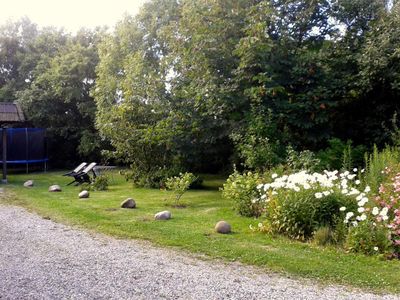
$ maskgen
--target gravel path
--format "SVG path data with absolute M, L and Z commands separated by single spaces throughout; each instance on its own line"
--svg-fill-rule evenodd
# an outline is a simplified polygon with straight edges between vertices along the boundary
M 256 268 L 235 264 L 226 264 L 222 262 L 200 260 L 168 249 L 160 249 L 138 241 L 118 240 L 100 235 L 94 235 L 44 219 L 21 208 L 0 205 L 0 299 L 319 299 L 400 299 L 392 295 L 381 296 L 349 290 L 339 286 L 320 287 L 307 280 L 298 281 L 273 274 L 267 274 Z

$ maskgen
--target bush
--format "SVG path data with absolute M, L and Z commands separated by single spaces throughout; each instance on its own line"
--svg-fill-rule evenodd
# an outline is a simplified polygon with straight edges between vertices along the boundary
M 275 122 L 271 111 L 266 111 L 259 107 L 252 107 L 251 113 L 247 116 L 247 127 L 242 131 L 231 134 L 231 138 L 235 146 L 238 156 L 243 160 L 243 165 L 246 169 L 257 170 L 264 170 L 275 166 L 282 162 L 285 155 L 284 141 L 286 138 L 285 133 L 278 129 Z
M 388 147 L 379 152 L 375 145 L 372 154 L 365 156 L 365 166 L 366 164 L 364 179 L 365 183 L 369 185 L 374 193 L 378 192 L 379 185 L 384 181 L 385 177 L 384 171 L 386 167 L 391 168 L 399 165 L 400 159 L 400 151 L 396 148 L 392 147 Z
M 287 149 L 287 154 L 286 163 L 292 170 L 297 171 L 304 170 L 311 171 L 315 171 L 319 169 L 320 165 L 320 159 L 316 158 L 315 154 L 309 150 L 305 150 L 300 152 L 295 151 L 292 146 L 288 146 Z
M 333 138 L 328 141 L 329 145 L 326 149 L 319 152 L 317 156 L 320 160 L 321 167 L 327 169 L 344 169 L 342 170 L 351 169 L 354 167 L 362 166 L 363 164 L 364 155 L 367 150 L 365 146 L 361 145 L 354 147 L 351 140 L 344 142 L 337 138 Z
M 100 175 L 98 176 L 97 176 L 92 184 L 93 190 L 99 191 L 103 191 L 108 189 L 109 182 L 108 181 L 108 177 L 104 175 Z
M 175 198 L 175 205 L 179 205 L 180 200 L 184 193 L 188 190 L 190 186 L 190 185 L 198 178 L 191 173 L 186 173 L 188 172 L 184 173 L 181 173 L 177 176 L 171 177 L 166 180 L 166 185 L 167 189 L 171 190 L 174 192 Z
M 180 173 L 179 169 L 175 168 L 168 168 L 156 168 L 145 171 L 136 168 L 128 171 L 124 171 L 123 174 L 127 180 L 132 180 L 134 185 L 134 186 L 150 188 L 165 188 L 165 183 L 168 178 L 175 176 Z
M 385 227 L 381 226 L 376 226 L 375 222 L 368 220 L 362 222 L 358 222 L 358 225 L 350 228 L 349 233 L 347 237 L 345 246 L 349 251 L 354 252 L 358 252 L 363 253 L 369 255 L 373 255 L 381 253 L 387 253 L 391 252 L 391 248 L 390 235 L 388 231 Z
M 258 185 L 261 195 L 260 199 L 265 202 L 267 213 L 267 220 L 265 224 L 265 228 L 268 232 L 283 234 L 295 239 L 306 240 L 312 237 L 315 231 L 322 227 L 326 226 L 331 228 L 334 232 L 344 215 L 343 208 L 348 209 L 357 209 L 357 197 L 364 194 L 353 187 L 360 183 L 355 181 L 356 174 L 350 174 L 350 172 L 345 172 L 339 175 L 338 171 L 310 174 L 305 171 L 279 177 L 274 173 L 274 181 L 271 183 Z M 338 232 L 336 239 L 338 241 L 342 239 Z
M 233 174 L 230 175 L 226 182 L 223 186 L 222 192 L 222 196 L 226 199 L 230 200 L 234 202 L 234 208 L 236 212 L 243 216 L 252 217 L 257 217 L 262 214 L 264 205 L 259 201 L 259 195 L 257 189 L 257 185 L 262 181 L 262 177 L 258 173 L 250 172 L 241 174 L 235 170 Z

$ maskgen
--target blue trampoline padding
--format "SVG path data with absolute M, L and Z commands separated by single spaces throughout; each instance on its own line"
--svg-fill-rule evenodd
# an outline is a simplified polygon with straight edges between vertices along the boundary
M 14 164 L 23 164 L 46 162 L 50 159 L 46 158 L 45 159 L 31 160 L 20 160 L 6 161 L 7 163 Z M 4 161 L 0 160 L 0 164 L 4 163 L 2 162 Z

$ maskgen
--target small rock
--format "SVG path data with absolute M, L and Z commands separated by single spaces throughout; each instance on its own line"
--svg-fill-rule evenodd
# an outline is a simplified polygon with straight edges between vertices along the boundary
M 61 192 L 61 187 L 58 185 L 53 185 L 49 187 L 48 191 L 51 192 Z
M 136 208 L 136 204 L 135 200 L 131 198 L 128 198 L 121 203 L 121 208 L 128 208 L 133 209 L 131 208 Z
M 80 197 L 78 198 L 89 198 L 89 192 L 86 190 L 84 190 L 80 192 L 78 196 Z
M 216 232 L 224 234 L 227 234 L 231 232 L 231 225 L 228 223 L 224 221 L 219 221 L 215 226 L 215 228 Z
M 161 212 L 160 212 L 156 214 L 155 213 L 155 217 L 154 215 L 155 220 L 166 220 L 171 219 L 171 212 L 167 211 L 163 211 Z
M 34 181 L 33 180 L 29 180 L 27 181 L 22 185 L 25 187 L 33 187 L 34 185 Z

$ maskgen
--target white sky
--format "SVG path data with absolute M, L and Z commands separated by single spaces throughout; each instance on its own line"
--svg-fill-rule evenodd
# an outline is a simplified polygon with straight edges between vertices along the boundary
M 15 20 L 27 15 L 32 22 L 37 23 L 40 27 L 49 26 L 64 27 L 67 31 L 76 32 L 79 28 L 84 27 L 93 28 L 97 26 L 107 25 L 112 28 L 117 22 L 123 18 L 124 12 L 132 15 L 136 14 L 141 6 L 147 0 L 53 0 L 0 0 L 0 23 L 1 25 L 10 19 Z

